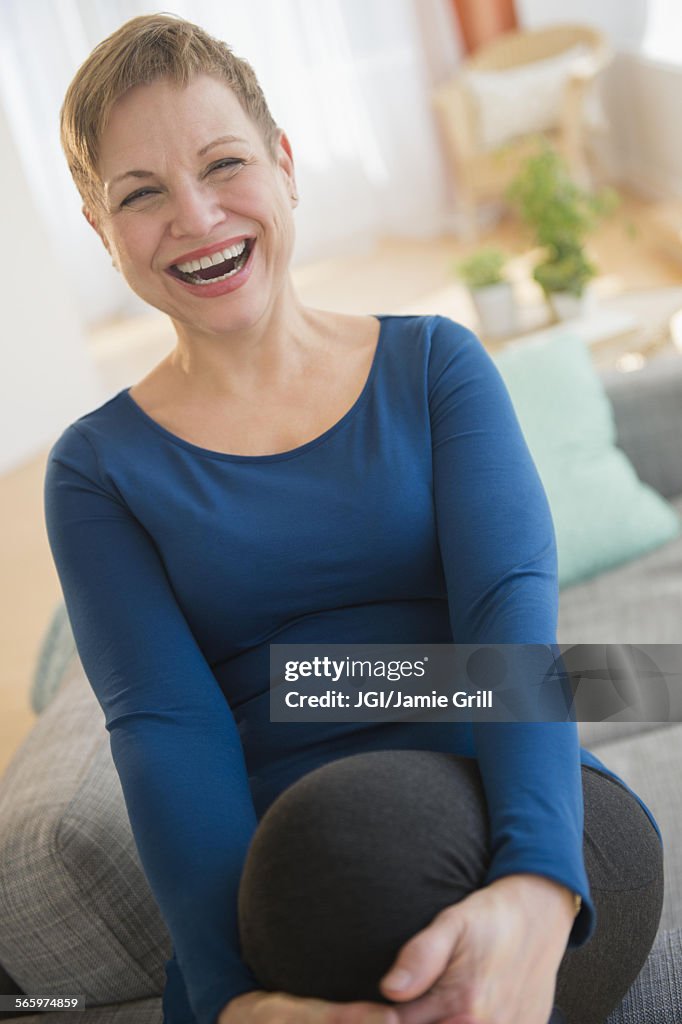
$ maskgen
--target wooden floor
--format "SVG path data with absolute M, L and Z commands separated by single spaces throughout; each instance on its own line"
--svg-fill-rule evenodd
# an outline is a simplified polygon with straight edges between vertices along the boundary
M 0 479 L 0 497 L 4 526 L 0 534 L 0 561 L 3 585 L 0 591 L 0 619 L 2 630 L 3 671 L 0 675 L 0 776 L 33 722 L 28 696 L 40 640 L 61 593 L 46 539 L 42 508 L 42 489 L 47 448 L 41 455 Z M 499 245 L 520 256 L 527 247 L 517 225 L 508 219 L 476 243 L 462 244 L 447 236 L 436 240 L 392 239 L 381 243 L 373 252 L 319 262 L 296 270 L 294 276 L 302 300 L 311 306 L 360 313 L 391 313 L 409 306 L 428 314 L 428 295 L 452 282 L 455 308 L 461 308 L 459 319 L 475 327 L 466 293 L 452 280 L 452 263 L 484 242 Z M 603 273 L 599 287 L 611 293 L 630 289 L 682 284 L 682 267 L 658 250 L 652 229 L 660 208 L 628 196 L 618 216 L 597 234 L 591 249 Z M 92 335 L 93 353 L 109 374 L 113 386 L 122 387 L 140 378 L 173 342 L 165 321 L 110 325 Z

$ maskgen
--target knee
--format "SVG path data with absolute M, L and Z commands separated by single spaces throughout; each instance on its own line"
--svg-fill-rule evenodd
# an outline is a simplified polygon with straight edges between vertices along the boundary
M 585 862 L 591 886 L 603 891 L 640 890 L 663 879 L 663 851 L 661 842 L 648 816 L 634 795 L 617 781 L 594 768 L 582 766 L 584 808 Z
M 478 768 L 473 761 L 451 755 L 419 751 L 379 751 L 342 758 L 310 773 L 281 794 L 266 812 L 255 835 L 244 867 L 239 896 L 240 930 L 245 957 L 263 984 L 299 994 L 338 999 L 380 998 L 376 983 L 403 943 L 432 920 L 438 912 L 483 884 L 489 861 L 487 813 Z M 330 958 L 346 966 L 330 977 L 328 966 Z M 280 974 L 271 973 L 284 958 L 288 961 Z M 299 963 L 305 949 L 306 965 Z
M 463 886 L 469 891 L 481 885 L 489 863 L 489 830 L 484 791 L 477 764 L 473 760 L 430 751 L 390 750 L 353 755 L 331 762 L 305 776 L 282 793 L 263 816 L 249 855 L 273 864 L 299 862 L 324 865 L 339 877 L 350 867 L 355 878 L 363 865 L 370 871 L 388 872 L 403 884 L 416 880 L 437 861 L 445 884 Z
M 647 815 L 635 797 L 617 781 L 590 766 L 583 766 L 582 775 L 584 806 L 584 859 L 597 919 L 596 929 L 590 941 L 580 948 L 567 950 L 557 976 L 556 1002 L 567 1021 L 594 1024 L 604 1021 L 620 1002 L 643 967 L 659 926 L 663 897 L 663 856 L 661 842 Z
M 596 949 L 615 928 L 622 943 L 622 961 L 627 961 L 632 955 L 640 958 L 640 967 L 653 942 L 660 923 L 664 893 L 663 848 L 656 830 L 636 797 L 619 782 L 593 768 L 584 766 L 582 774 L 585 816 L 584 831 L 584 851 L 586 872 L 597 913 L 597 928 L 590 945 Z

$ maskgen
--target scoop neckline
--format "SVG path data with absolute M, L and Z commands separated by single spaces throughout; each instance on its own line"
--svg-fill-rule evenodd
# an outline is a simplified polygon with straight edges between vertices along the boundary
M 177 446 L 209 458 L 238 462 L 271 462 L 293 458 L 321 444 L 345 426 L 364 403 L 370 391 L 376 372 L 383 343 L 385 314 L 372 314 L 373 318 L 379 321 L 379 332 L 370 368 L 362 390 L 354 402 L 339 420 L 317 437 L 294 448 L 281 452 L 258 455 L 244 455 L 216 451 L 199 446 L 182 438 L 168 430 L 147 414 L 129 393 L 133 384 L 118 393 L 148 426 Z

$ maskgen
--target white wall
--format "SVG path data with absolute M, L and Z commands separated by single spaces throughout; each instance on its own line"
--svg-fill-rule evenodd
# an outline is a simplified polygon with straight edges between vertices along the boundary
M 0 249 L 0 307 L 2 315 L 0 342 L 0 474 L 14 468 L 52 442 L 66 425 L 104 400 L 95 370 L 87 351 L 80 324 L 60 267 L 53 253 L 25 178 L 3 108 L 0 104 L 0 219 L 3 230 L 3 243 Z
M 638 46 L 645 33 L 648 14 L 648 0 L 571 0 L 570 6 L 563 0 L 516 0 L 516 9 L 520 24 L 526 28 L 533 29 L 561 23 L 587 24 L 604 32 L 615 49 L 622 50 Z
M 517 0 L 517 8 L 522 26 L 531 29 L 568 21 L 592 25 L 604 32 L 614 51 L 614 60 L 600 79 L 600 95 L 610 130 L 608 139 L 599 140 L 598 150 L 605 170 L 610 177 L 652 198 L 682 196 L 682 134 L 678 129 L 682 98 L 682 44 L 679 65 L 666 64 L 643 55 L 642 45 L 647 33 L 650 5 L 646 0 L 573 0 L 567 12 L 565 0 Z
M 603 92 L 604 105 L 613 127 L 612 132 L 616 145 L 614 172 L 617 178 L 647 197 L 654 199 L 682 195 L 682 134 L 678 129 L 682 100 L 682 66 L 666 65 L 634 53 L 624 53 L 616 56 L 604 83 Z

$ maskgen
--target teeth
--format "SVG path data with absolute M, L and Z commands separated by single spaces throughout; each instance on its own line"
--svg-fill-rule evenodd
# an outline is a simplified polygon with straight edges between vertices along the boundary
M 221 251 L 215 253 L 210 256 L 206 256 L 179 264 L 176 264 L 179 270 L 185 273 L 194 273 L 198 270 L 207 268 L 237 257 L 243 253 L 246 245 L 246 239 Z
M 242 253 L 234 268 L 221 276 L 208 280 L 204 280 L 195 276 L 191 284 L 204 285 L 214 284 L 223 281 L 239 272 L 244 266 L 247 260 L 247 255 L 245 251 L 245 247 L 242 247 Z

